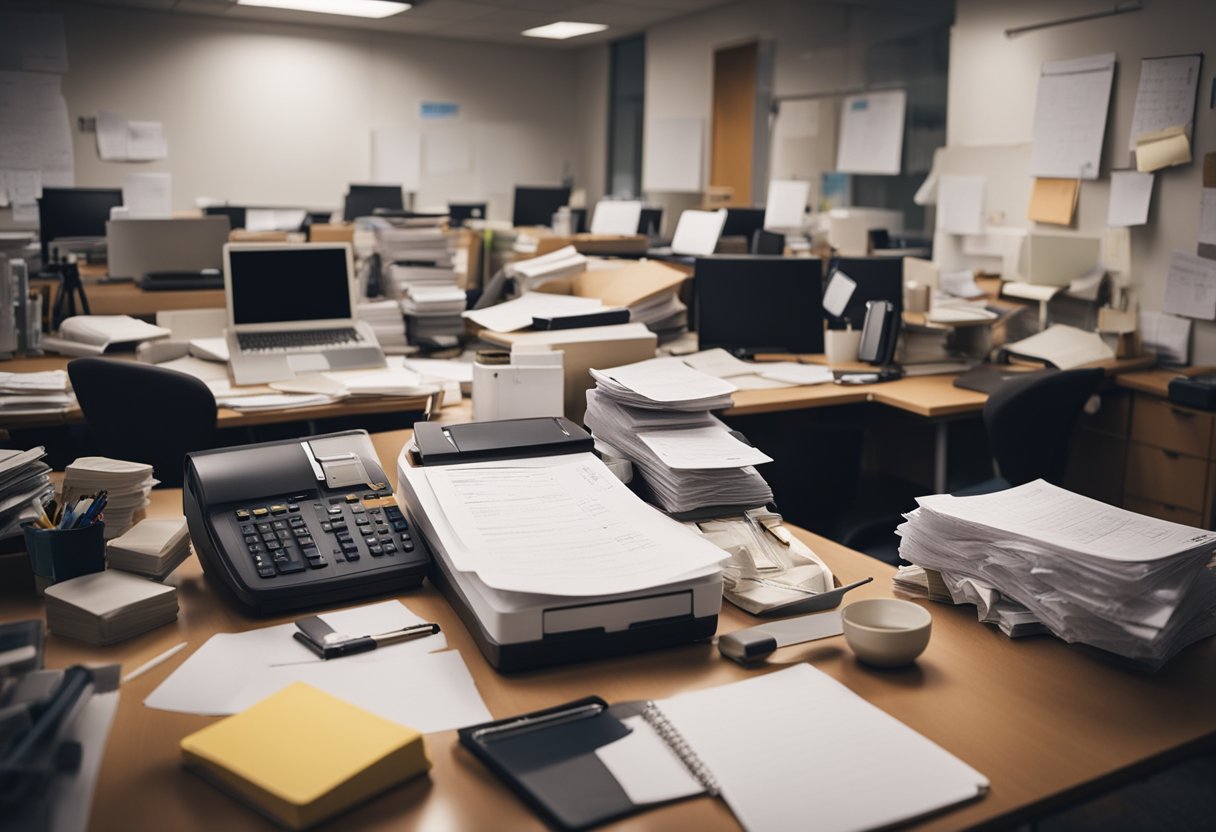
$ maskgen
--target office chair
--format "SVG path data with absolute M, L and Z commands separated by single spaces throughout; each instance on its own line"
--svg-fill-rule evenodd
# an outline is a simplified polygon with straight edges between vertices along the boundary
M 1064 478 L 1069 440 L 1084 405 L 1097 390 L 1104 376 L 1102 369 L 1091 368 L 1045 373 L 1006 381 L 990 396 L 984 406 L 983 419 L 997 473 L 994 477 L 952 492 L 953 496 L 972 496 L 991 493 L 1039 479 L 1059 485 Z M 841 542 L 887 563 L 897 564 L 899 537 L 893 533 L 902 520 L 902 514 L 888 514 L 859 525 L 843 535 Z
M 214 447 L 216 436 L 217 405 L 211 390 L 200 380 L 185 373 L 136 362 L 85 356 L 71 361 L 67 368 L 73 389 L 100 454 L 108 457 L 153 464 L 155 477 L 165 486 L 181 486 L 185 453 Z
M 785 238 L 783 234 L 767 231 L 763 229 L 757 229 L 752 238 L 749 252 L 754 255 L 783 255 L 785 247 Z

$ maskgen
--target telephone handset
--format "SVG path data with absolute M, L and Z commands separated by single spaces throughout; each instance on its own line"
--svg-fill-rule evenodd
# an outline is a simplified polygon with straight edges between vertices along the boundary
M 198 452 L 187 455 L 182 499 L 191 537 L 206 576 L 241 610 L 258 616 L 308 607 L 314 607 L 415 587 L 422 583 L 430 557 L 421 536 L 415 536 L 398 506 L 367 432 L 358 430 Z

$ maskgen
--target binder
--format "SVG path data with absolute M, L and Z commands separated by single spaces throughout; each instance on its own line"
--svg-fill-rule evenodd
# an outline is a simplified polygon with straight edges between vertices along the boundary
M 611 704 L 593 696 L 550 708 L 459 730 L 459 741 L 554 827 L 569 830 L 587 829 L 651 807 L 701 795 L 721 796 L 749 832 L 807 827 L 822 832 L 882 828 L 911 820 L 984 795 L 989 783 L 982 774 L 817 669 L 805 664 L 714 688 L 686 693 L 664 700 Z

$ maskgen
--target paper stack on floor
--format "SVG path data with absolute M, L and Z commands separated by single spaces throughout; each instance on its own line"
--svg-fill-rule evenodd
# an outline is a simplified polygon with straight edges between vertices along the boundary
M 148 495 L 155 483 L 152 465 L 100 457 L 80 457 L 66 467 L 63 483 L 61 503 L 66 505 L 81 497 L 105 489 L 108 494 L 108 501 L 104 510 L 105 536 L 107 540 L 119 537 L 132 526 L 134 513 L 149 505 Z
M 42 512 L 42 507 L 54 496 L 54 487 L 47 476 L 51 468 L 41 460 L 46 456 L 45 447 L 39 446 L 27 451 L 0 449 L 0 539 L 22 534 L 21 525 L 36 520 Z
M 109 541 L 106 548 L 108 564 L 112 568 L 162 581 L 178 567 L 190 554 L 190 541 L 185 517 L 178 516 L 167 518 L 151 518 L 142 520 L 122 535 Z
M 69 389 L 67 373 L 63 369 L 50 371 L 21 373 L 0 372 L 0 415 L 23 415 L 61 412 L 71 408 L 75 403 L 75 398 Z
M 753 466 L 773 460 L 740 440 L 708 411 L 730 407 L 734 385 L 692 369 L 676 358 L 658 358 L 605 370 L 590 370 L 598 386 L 588 391 L 585 423 L 599 442 L 637 465 L 660 506 L 670 513 L 682 513 L 715 506 L 761 506 L 773 500 L 772 490 Z
M 401 304 L 398 300 L 388 299 L 376 301 L 362 301 L 357 306 L 357 318 L 368 323 L 385 354 L 402 354 L 408 351 L 405 319 Z
M 123 572 L 107 570 L 82 576 L 51 585 L 45 591 L 46 624 L 51 633 L 97 645 L 107 645 L 116 643 L 175 620 L 178 612 L 176 588 Z
M 899 528 L 902 558 L 938 574 L 955 602 L 977 604 L 982 618 L 1011 627 L 1025 611 L 1058 637 L 1105 650 L 1145 667 L 1157 668 L 1189 643 L 1216 633 L 1216 572 L 1207 567 L 1216 546 L 1216 533 L 1144 516 L 1086 498 L 1040 480 L 996 493 L 969 497 L 942 495 L 918 498 L 919 506 Z

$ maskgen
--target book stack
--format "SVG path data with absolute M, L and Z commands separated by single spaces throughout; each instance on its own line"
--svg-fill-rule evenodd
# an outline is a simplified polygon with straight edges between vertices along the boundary
M 402 354 L 409 353 L 405 319 L 399 300 L 387 299 L 376 301 L 363 301 L 358 304 L 356 316 L 370 326 L 379 344 L 386 354 Z
M 107 558 L 110 568 L 140 575 L 161 582 L 178 567 L 190 554 L 190 543 L 185 517 L 180 517 L 145 519 L 130 528 L 126 533 L 109 541 L 106 547 Z
M 175 620 L 179 611 L 175 588 L 116 570 L 109 570 L 89 574 L 51 585 L 45 590 L 45 610 L 48 629 L 54 634 L 102 646 L 116 643 Z
M 456 278 L 453 266 L 452 235 L 440 228 L 415 228 L 384 225 L 375 227 L 375 250 L 380 259 L 383 292 L 387 297 L 399 300 L 405 297 L 407 289 L 412 286 L 456 286 Z
M 443 285 L 411 285 L 406 289 L 405 296 L 400 302 L 402 311 L 405 315 L 411 341 L 416 344 L 446 346 L 452 346 L 465 329 L 462 314 L 466 307 L 466 294 L 455 285 L 453 272 L 453 282 Z
M 105 490 L 109 498 L 104 512 L 106 540 L 121 536 L 133 525 L 135 512 L 142 510 L 149 504 L 148 494 L 156 483 L 151 465 L 102 457 L 81 457 L 67 466 L 63 482 L 61 502 L 66 505 L 82 496 Z
M 937 576 L 918 594 L 916 576 L 905 575 L 900 584 L 905 591 L 930 597 L 947 593 L 954 603 L 976 604 L 981 620 L 994 622 L 1008 633 L 1035 632 L 1034 621 L 1063 640 L 1096 647 L 1138 666 L 1154 670 L 1187 645 L 1216 632 L 1216 572 L 1207 567 L 1216 548 L 1216 533 L 1152 518 L 1107 505 L 1039 480 L 992 494 L 968 497 L 941 495 L 918 498 L 919 506 L 899 528 L 901 558 Z
M 63 369 L 38 372 L 20 373 L 0 372 L 0 415 L 21 415 L 64 412 L 75 404 L 75 398 L 69 389 L 67 373 Z
M 707 511 L 717 508 L 757 507 L 773 501 L 772 490 L 753 466 L 773 460 L 741 440 L 709 412 L 732 405 L 733 384 L 690 368 L 677 358 L 658 358 L 604 370 L 590 370 L 597 386 L 587 392 L 586 425 L 610 454 L 630 460 L 638 468 L 658 505 L 673 515 Z
M 44 447 L 39 446 L 27 451 L 0 449 L 0 539 L 21 535 L 23 524 L 33 522 L 43 515 L 43 506 L 54 496 L 54 487 L 47 476 L 52 468 L 42 461 L 46 454 Z

